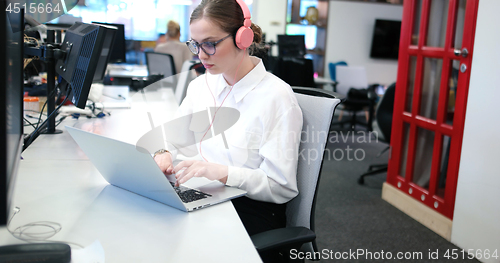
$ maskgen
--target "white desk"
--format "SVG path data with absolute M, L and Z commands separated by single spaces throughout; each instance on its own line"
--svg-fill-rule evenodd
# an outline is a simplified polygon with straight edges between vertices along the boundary
M 126 78 L 143 77 L 147 77 L 148 75 L 147 65 L 131 65 L 113 64 L 109 64 L 107 67 L 107 74 L 111 77 Z
M 314 80 L 316 85 L 320 85 L 324 86 L 322 88 L 326 90 L 336 92 L 336 88 L 337 82 L 334 81 L 329 78 L 321 77 L 315 77 Z
M 58 128 L 65 132 L 57 135 L 41 135 L 24 153 L 20 166 L 14 194 L 14 206 L 21 207 L 21 212 L 16 215 L 10 226 L 11 230 L 19 226 L 38 221 L 47 221 L 56 222 L 62 225 L 62 230 L 49 240 L 72 242 L 86 247 L 98 239 L 104 250 L 106 262 L 262 262 L 230 201 L 193 212 L 187 213 L 107 184 L 95 168 L 64 129 L 64 125 L 78 127 L 118 139 L 122 139 L 132 143 L 150 128 L 147 112 L 151 112 L 156 126 L 171 118 L 177 106 L 171 89 L 161 89 L 154 92 L 138 93 L 133 96 L 132 110 L 113 110 L 110 116 L 100 119 L 67 119 Z M 0 227 L 0 245 L 22 243 L 7 232 L 6 227 Z M 156 114 L 159 110 L 164 114 Z

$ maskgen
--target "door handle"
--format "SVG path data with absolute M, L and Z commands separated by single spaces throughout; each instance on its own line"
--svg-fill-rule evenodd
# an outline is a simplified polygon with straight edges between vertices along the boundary
M 466 48 L 461 49 L 463 50 L 455 49 L 454 52 L 455 56 L 463 56 L 461 57 L 466 58 L 468 55 L 468 49 Z

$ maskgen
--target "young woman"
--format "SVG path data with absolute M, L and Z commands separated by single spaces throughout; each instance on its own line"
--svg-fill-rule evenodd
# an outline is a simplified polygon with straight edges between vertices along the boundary
M 285 204 L 298 194 L 296 176 L 299 143 L 302 126 L 302 113 L 290 86 L 267 71 L 260 59 L 249 55 L 250 44 L 255 45 L 261 41 L 261 29 L 250 22 L 248 9 L 242 0 L 203 0 L 191 15 L 190 24 L 191 39 L 186 43 L 191 51 L 198 56 L 206 69 L 206 74 L 200 76 L 190 83 L 186 96 L 179 108 L 178 115 L 183 116 L 210 109 L 210 121 L 201 128 L 194 117 L 186 127 L 178 127 L 186 130 L 186 138 L 175 138 L 170 142 L 168 151 L 162 150 L 155 154 L 155 160 L 165 174 L 176 173 L 177 184 L 184 183 L 194 176 L 217 180 L 229 186 L 237 187 L 247 191 L 247 196 L 232 201 L 247 231 L 251 235 L 268 230 L 285 226 Z M 235 124 L 220 134 L 212 134 L 212 125 L 219 118 L 225 118 L 219 110 L 221 106 L 236 109 L 239 113 L 239 118 Z M 200 154 L 204 161 L 186 160 L 173 167 L 172 161 L 179 151 L 186 155 Z M 190 140 L 196 141 L 196 145 L 188 146 Z

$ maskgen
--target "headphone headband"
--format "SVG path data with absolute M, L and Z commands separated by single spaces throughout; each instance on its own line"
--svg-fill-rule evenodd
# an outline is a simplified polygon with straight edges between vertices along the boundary
M 248 7 L 244 1 L 242 0 L 236 0 L 236 1 L 239 5 L 242 10 L 244 17 L 245 21 L 244 22 L 244 26 L 246 27 L 250 27 L 251 25 L 251 14 Z
M 241 49 L 245 49 L 249 47 L 252 43 L 254 34 L 252 29 L 250 28 L 252 23 L 251 20 L 251 14 L 248 7 L 244 1 L 242 0 L 236 0 L 242 10 L 244 17 L 244 22 L 243 26 L 239 28 L 235 36 L 235 40 L 237 47 Z

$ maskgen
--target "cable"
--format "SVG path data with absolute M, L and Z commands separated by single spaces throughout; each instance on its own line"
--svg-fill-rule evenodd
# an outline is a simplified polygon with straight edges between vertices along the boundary
M 48 121 L 52 116 L 54 114 L 63 106 L 69 97 L 69 93 L 70 93 L 72 89 L 70 83 L 70 87 L 68 89 L 67 94 L 65 98 L 61 104 L 51 113 L 49 114 L 45 120 L 41 125 L 37 125 L 37 128 L 31 133 L 27 142 L 25 141 L 24 145 L 23 146 L 23 151 L 30 145 L 35 138 L 37 138 L 40 133 L 40 129 L 46 125 Z M 41 111 L 39 119 L 40 118 L 41 120 L 41 116 L 43 112 L 45 105 L 44 106 Z M 47 98 L 50 99 L 50 97 Z
M 35 129 L 36 128 L 35 124 L 31 123 L 26 117 L 23 117 L 24 121 L 28 124 L 24 124 L 24 126 L 31 126 Z M 30 117 L 32 116 L 27 116 Z M 35 118 L 37 117 L 32 117 Z
M 118 96 L 116 97 L 109 95 L 103 93 L 102 96 L 108 97 L 116 100 L 126 100 L 126 98 L 120 94 L 116 95 Z
M 233 88 L 236 83 L 236 80 L 237 74 L 244 59 L 246 53 L 244 53 L 242 58 L 236 70 L 234 78 L 234 83 L 230 86 L 230 90 L 229 91 L 226 95 L 218 108 L 217 107 L 215 97 L 210 89 L 207 78 L 207 74 L 206 73 L 205 78 L 206 84 L 213 98 L 214 102 L 214 108 L 216 108 L 211 122 L 207 130 L 202 137 L 200 141 L 199 150 L 201 157 L 207 162 L 209 161 L 203 156 L 202 151 L 201 145 L 204 138 L 208 132 L 211 128 L 215 120 L 216 115 L 219 110 L 222 106 L 228 96 L 231 92 Z M 246 49 L 243 50 L 246 51 Z
M 23 42 L 26 43 L 27 43 L 36 47 L 40 47 L 40 43 L 39 42 L 36 38 L 28 36 L 25 33 Z M 24 62 L 23 69 L 27 69 L 26 68 L 33 60 L 37 60 L 40 58 L 38 57 L 34 57 L 30 58 L 24 58 Z M 38 69 L 34 66 L 37 71 L 38 73 Z
M 38 118 L 38 122 L 36 127 L 35 130 L 38 129 L 38 128 L 40 124 L 41 118 L 43 114 L 43 112 L 47 104 L 49 99 L 53 96 L 56 91 L 57 90 L 58 90 L 60 82 L 59 84 L 58 82 L 58 84 L 54 90 L 49 94 L 47 94 L 47 99 L 44 104 L 40 112 L 40 114 Z M 63 102 L 62 104 L 64 104 Z
M 22 241 L 30 243 L 44 242 L 48 241 L 58 243 L 66 244 L 80 247 L 81 248 L 85 248 L 81 245 L 76 243 L 70 242 L 66 242 L 50 240 L 46 240 L 54 236 L 62 230 L 62 225 L 56 222 L 45 221 L 41 221 L 30 223 L 20 226 L 13 230 L 10 229 L 10 225 L 14 217 L 20 212 L 20 208 L 16 207 L 14 213 L 9 220 L 6 227 L 9 233 L 14 237 Z M 40 230 L 40 228 L 48 228 L 48 230 Z
M 68 116 L 62 116 L 57 122 L 55 125 L 56 127 Z

